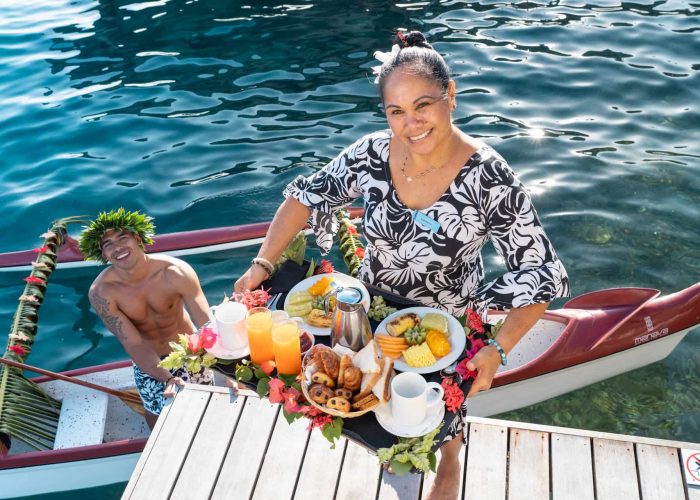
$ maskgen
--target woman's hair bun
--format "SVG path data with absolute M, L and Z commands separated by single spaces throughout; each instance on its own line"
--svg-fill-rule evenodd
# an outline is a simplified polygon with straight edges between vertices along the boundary
M 397 31 L 393 41 L 393 43 L 398 45 L 401 49 L 412 47 L 419 47 L 433 50 L 433 48 L 427 41 L 426 37 L 419 31 L 412 31 L 405 33 L 401 31 Z

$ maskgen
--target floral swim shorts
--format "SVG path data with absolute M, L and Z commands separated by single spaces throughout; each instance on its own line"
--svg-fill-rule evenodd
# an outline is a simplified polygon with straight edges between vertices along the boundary
M 133 366 L 135 383 L 141 397 L 145 410 L 150 413 L 158 416 L 162 411 L 165 400 L 163 394 L 165 388 L 165 384 L 147 374 L 133 362 Z M 179 377 L 187 383 L 194 383 L 204 385 L 214 385 L 214 376 L 212 370 L 208 369 L 204 369 L 198 374 L 191 376 L 183 369 L 171 370 L 172 375 Z

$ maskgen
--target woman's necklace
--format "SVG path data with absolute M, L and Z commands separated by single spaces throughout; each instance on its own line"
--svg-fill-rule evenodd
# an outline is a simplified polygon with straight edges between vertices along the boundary
M 408 175 L 406 172 L 406 165 L 408 158 L 407 153 L 403 161 L 400 171 L 407 182 L 412 182 L 416 178 L 420 179 L 432 172 L 442 168 L 447 164 L 447 160 L 441 165 L 438 166 L 434 165 L 429 166 L 428 168 L 419 172 L 413 176 Z

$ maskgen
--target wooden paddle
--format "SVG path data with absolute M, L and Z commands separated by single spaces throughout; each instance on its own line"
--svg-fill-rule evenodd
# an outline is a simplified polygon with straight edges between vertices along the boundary
M 142 401 L 136 389 L 130 390 L 119 390 L 106 387 L 96 384 L 71 377 L 58 373 L 46 370 L 19 362 L 0 357 L 0 363 L 30 371 L 44 375 L 54 379 L 59 380 L 106 393 L 117 397 L 121 400 L 130 408 L 141 415 L 145 414 Z

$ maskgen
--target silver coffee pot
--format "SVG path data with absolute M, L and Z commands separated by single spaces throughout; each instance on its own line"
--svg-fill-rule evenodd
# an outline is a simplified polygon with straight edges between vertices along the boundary
M 353 350 L 358 351 L 371 340 L 373 336 L 367 315 L 362 302 L 363 292 L 357 287 L 338 287 L 324 296 L 324 307 L 326 314 L 330 313 L 330 298 L 336 296 L 336 307 L 332 316 L 331 333 L 331 347 L 340 344 Z

